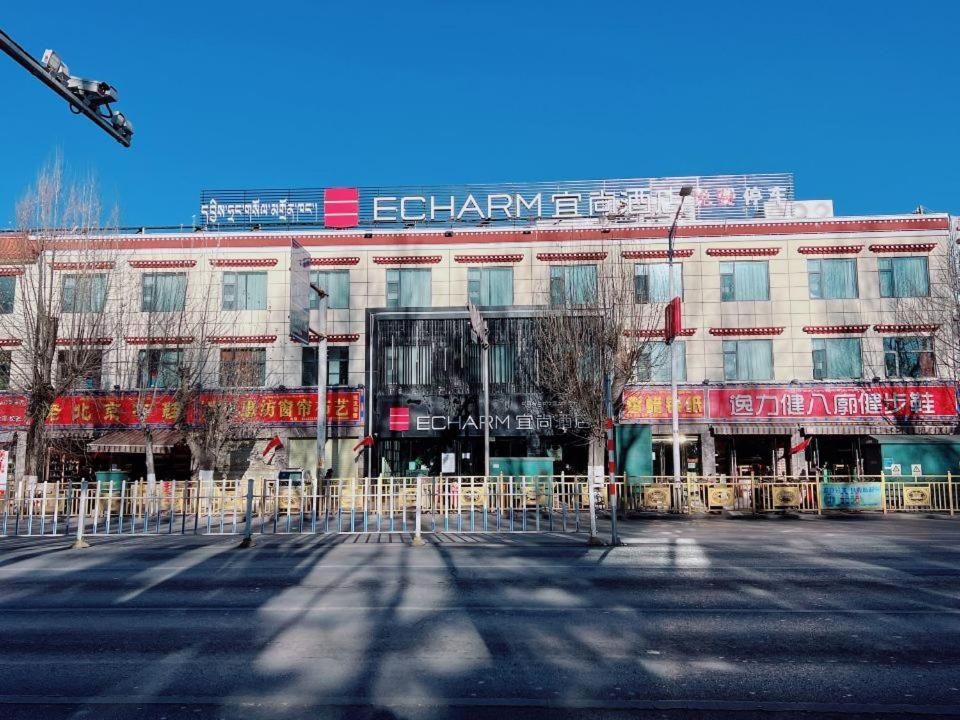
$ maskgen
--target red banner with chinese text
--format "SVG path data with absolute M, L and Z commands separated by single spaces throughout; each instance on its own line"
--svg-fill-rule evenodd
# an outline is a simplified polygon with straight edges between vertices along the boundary
M 732 422 L 755 422 L 775 420 L 812 420 L 842 422 L 846 420 L 888 420 L 916 422 L 926 420 L 957 419 L 957 398 L 953 386 L 938 384 L 890 384 L 870 385 L 798 386 L 794 385 L 732 386 L 721 388 L 685 388 L 678 391 L 680 417 L 689 420 L 699 419 Z M 665 387 L 646 387 L 625 389 L 621 419 L 625 422 L 641 422 L 669 420 L 671 416 L 670 389 Z
M 671 391 L 667 389 L 645 389 L 628 389 L 624 391 L 622 419 L 626 421 L 641 421 L 655 419 L 670 419 L 672 415 L 672 404 Z M 705 417 L 705 409 L 704 394 L 702 390 L 678 390 L 678 416 L 687 419 L 697 419 Z
M 136 392 L 73 394 L 59 397 L 50 409 L 47 426 L 59 428 L 137 427 L 141 424 L 138 418 L 142 412 L 144 425 L 169 426 L 181 415 L 181 408 L 172 395 L 159 393 L 149 395 L 140 401 Z M 255 424 L 274 425 L 297 424 L 315 424 L 317 416 L 317 394 L 309 391 L 254 392 L 235 395 L 212 392 L 202 394 L 198 405 L 187 408 L 185 416 L 188 423 L 195 423 L 205 404 L 221 401 L 235 403 L 238 420 Z M 327 395 L 327 410 L 328 426 L 360 426 L 364 419 L 364 398 L 362 389 L 329 389 Z M 0 396 L 0 426 L 24 426 L 26 417 L 26 397 L 6 393 Z

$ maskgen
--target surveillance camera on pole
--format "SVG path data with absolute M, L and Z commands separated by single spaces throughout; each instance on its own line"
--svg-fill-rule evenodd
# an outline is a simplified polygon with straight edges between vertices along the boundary
M 110 105 L 118 100 L 117 89 L 105 82 L 71 75 L 70 70 L 55 51 L 47 49 L 39 62 L 0 29 L 0 48 L 31 73 L 68 102 L 72 112 L 85 115 L 125 147 L 130 147 L 133 131 L 132 123 L 121 113 L 113 110 Z

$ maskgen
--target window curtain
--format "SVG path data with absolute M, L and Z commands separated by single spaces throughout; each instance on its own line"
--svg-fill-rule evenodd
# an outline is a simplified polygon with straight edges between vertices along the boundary
M 858 294 L 857 289 L 856 260 L 839 259 L 835 260 L 821 260 L 823 269 L 821 278 L 822 286 L 822 297 L 826 299 L 833 299 L 856 298 Z
M 399 307 L 428 307 L 432 305 L 431 290 L 431 271 L 422 269 L 401 269 Z
M 186 276 L 181 274 L 159 274 L 152 277 L 153 296 L 153 310 L 161 312 L 168 312 L 183 309 L 185 301 L 186 287 Z M 146 282 L 148 276 L 144 278 Z
M 244 295 L 240 300 L 239 307 L 243 309 L 252 310 L 261 310 L 266 308 L 266 294 L 267 274 L 258 272 L 256 273 L 244 273 L 245 282 L 241 286 L 245 290 Z
M 737 301 L 754 300 L 769 300 L 768 283 L 768 265 L 766 261 L 748 262 L 736 262 L 734 268 L 734 281 Z
M 349 307 L 350 282 L 349 271 L 312 271 L 311 281 L 328 293 L 328 309 L 344 309 Z M 310 288 L 310 308 L 315 310 L 319 308 L 319 296 Z
M 597 269 L 595 265 L 575 265 L 565 267 L 567 299 L 572 305 L 584 305 L 596 303 L 597 283 Z
M 773 367 L 772 344 L 770 340 L 742 340 L 737 342 L 737 364 L 739 380 L 770 380 L 773 376 Z
M 484 268 L 481 272 L 480 304 L 487 306 L 504 306 L 513 304 L 513 268 Z
M 668 263 L 659 263 L 642 266 L 646 269 L 637 274 L 646 274 L 648 279 L 648 292 L 649 302 L 667 302 L 672 299 L 670 291 L 670 275 Z M 682 270 L 680 264 L 674 264 L 673 271 L 678 295 L 682 297 Z
M 671 347 L 664 342 L 652 342 L 648 349 L 650 372 L 650 382 L 670 382 L 670 369 Z M 685 346 L 685 341 L 675 341 L 677 346 L 675 367 L 677 380 L 686 381 Z
M 900 297 L 906 297 L 925 296 L 929 294 L 929 281 L 927 261 L 927 257 L 903 257 L 894 259 L 893 268 L 894 286 L 896 290 L 896 295 Z
M 862 377 L 861 341 L 856 338 L 828 339 L 825 344 L 826 364 L 827 377 L 837 379 L 858 379 Z

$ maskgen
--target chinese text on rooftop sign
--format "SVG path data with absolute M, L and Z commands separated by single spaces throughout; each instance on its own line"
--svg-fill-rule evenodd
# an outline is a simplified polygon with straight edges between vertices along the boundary
M 692 185 L 692 201 L 683 206 L 687 219 L 722 220 L 763 217 L 770 205 L 782 208 L 793 201 L 794 190 L 792 173 L 556 182 L 514 184 L 419 187 L 342 187 L 321 189 L 204 191 L 201 195 L 201 217 L 205 226 L 307 224 L 333 228 L 372 227 L 399 223 L 407 225 L 436 224 L 485 225 L 491 223 L 521 223 L 583 219 L 606 220 L 612 222 L 669 221 L 680 202 L 680 187 Z

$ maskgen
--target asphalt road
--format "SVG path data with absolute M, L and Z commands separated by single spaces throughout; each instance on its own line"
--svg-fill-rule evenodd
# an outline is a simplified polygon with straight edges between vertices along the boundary
M 236 538 L 145 538 L 94 540 L 92 548 L 73 552 L 63 540 L 0 539 L 0 718 L 378 718 L 775 718 L 960 716 L 960 518 L 862 518 L 651 520 L 625 524 L 626 548 L 592 548 L 560 536 L 473 538 L 442 536 L 417 549 L 395 538 L 266 537 L 251 550 L 236 550 Z

